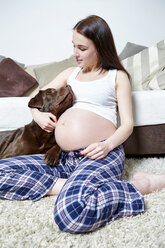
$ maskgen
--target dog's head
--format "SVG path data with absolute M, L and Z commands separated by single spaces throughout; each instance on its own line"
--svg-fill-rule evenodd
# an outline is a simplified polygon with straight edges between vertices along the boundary
M 67 109 L 73 105 L 74 101 L 74 94 L 70 86 L 69 85 L 65 85 L 67 86 L 62 87 L 58 90 L 51 88 L 49 88 L 45 90 L 40 90 L 37 95 L 30 100 L 28 104 L 29 107 L 34 108 L 38 108 L 40 111 L 45 112 L 50 112 L 54 114 L 57 118 Z

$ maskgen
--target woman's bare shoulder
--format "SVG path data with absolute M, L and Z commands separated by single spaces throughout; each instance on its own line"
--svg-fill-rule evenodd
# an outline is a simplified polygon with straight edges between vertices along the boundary
M 66 69 L 60 74 L 62 75 L 66 78 L 64 79 L 68 79 L 68 78 L 72 73 L 75 69 L 77 67 L 70 67 Z
M 120 85 L 130 84 L 130 81 L 126 72 L 122 70 L 117 70 L 116 80 L 116 84 L 117 86 Z
M 117 70 L 117 79 L 128 79 L 128 76 L 126 72 L 122 70 Z

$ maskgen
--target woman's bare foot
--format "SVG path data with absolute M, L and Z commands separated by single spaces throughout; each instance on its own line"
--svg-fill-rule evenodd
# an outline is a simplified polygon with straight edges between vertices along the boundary
M 47 196 L 58 195 L 64 185 L 67 180 L 68 179 L 60 178 L 59 178 L 53 187 L 49 190 L 47 194 L 46 193 Z
M 161 174 L 157 175 L 158 174 L 152 174 L 145 172 L 136 172 L 133 176 L 131 180 L 131 183 L 135 185 L 135 186 L 143 195 L 151 193 L 155 191 L 158 191 L 164 188 L 165 188 L 165 174 Z

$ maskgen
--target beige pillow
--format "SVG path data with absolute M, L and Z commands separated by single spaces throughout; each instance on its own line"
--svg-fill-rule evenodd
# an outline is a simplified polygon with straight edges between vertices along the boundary
M 45 64 L 31 65 L 26 65 L 24 69 L 25 71 L 33 77 L 37 79 L 35 73 L 34 74 L 34 69 L 35 69 L 42 66 L 48 65 L 50 63 L 43 63 Z
M 165 90 L 165 67 L 158 72 L 156 74 L 152 79 L 149 84 L 149 88 L 153 90 L 161 90 L 159 89 Z
M 123 60 L 138 53 L 147 48 L 146 46 L 141 45 L 129 42 L 127 42 L 124 48 L 120 54 L 119 55 L 120 60 Z
M 75 59 L 72 55 L 70 58 L 57 62 L 53 62 L 46 65 L 44 65 L 34 69 L 35 74 L 38 82 L 39 84 L 39 86 L 40 90 L 42 88 L 51 81 L 61 72 L 66 69 L 70 67 L 78 65 L 76 64 L 76 60 Z
M 165 89 L 165 74 L 163 69 L 165 66 L 165 40 L 162 40 L 154 46 L 145 49 L 137 54 L 134 55 L 123 60 L 122 59 L 122 63 L 125 68 L 130 74 L 131 78 L 132 90 L 135 91 L 145 90 L 158 89 Z
M 36 79 L 37 79 L 35 73 L 34 74 L 34 69 L 42 66 L 48 65 L 50 63 L 42 63 L 44 64 L 32 65 L 26 65 L 24 69 L 26 72 Z M 25 96 L 32 97 L 36 95 L 39 91 L 40 89 L 38 84 L 37 86 L 35 86 L 29 90 L 26 94 L 23 95 Z

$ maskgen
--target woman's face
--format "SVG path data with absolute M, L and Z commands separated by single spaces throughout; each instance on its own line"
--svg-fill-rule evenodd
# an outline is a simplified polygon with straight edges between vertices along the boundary
M 89 39 L 79 33 L 75 30 L 73 32 L 73 38 L 74 54 L 73 54 L 79 66 L 80 67 L 84 69 L 90 69 L 88 70 L 96 69 L 98 64 L 98 54 L 95 46 L 92 40 Z

